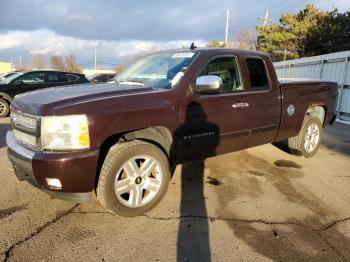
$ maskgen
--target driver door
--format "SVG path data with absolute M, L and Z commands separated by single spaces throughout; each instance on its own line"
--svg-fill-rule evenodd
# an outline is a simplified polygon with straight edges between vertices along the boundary
M 223 83 L 218 93 L 212 94 L 194 94 L 184 103 L 182 111 L 183 121 L 180 139 L 181 143 L 181 154 L 182 161 L 188 161 L 205 158 L 243 148 L 247 145 L 250 132 L 250 120 L 247 116 L 251 108 L 236 108 L 235 105 L 245 100 L 245 88 L 240 74 L 240 70 L 235 56 L 231 55 L 222 55 L 213 57 L 200 73 L 196 77 L 207 75 L 214 75 L 220 77 Z

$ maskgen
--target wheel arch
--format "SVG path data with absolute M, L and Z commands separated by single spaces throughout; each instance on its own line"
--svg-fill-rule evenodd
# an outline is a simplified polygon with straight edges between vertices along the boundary
M 321 121 L 322 125 L 324 125 L 326 118 L 327 111 L 327 107 L 326 106 L 322 104 L 317 104 L 319 105 L 311 105 L 307 110 L 305 115 L 308 115 L 312 117 L 316 117 Z
M 100 174 L 101 168 L 110 148 L 117 143 L 139 139 L 154 145 L 161 149 L 170 161 L 171 149 L 173 141 L 172 133 L 168 128 L 161 126 L 153 126 L 155 127 L 150 127 L 129 131 L 127 132 L 114 134 L 110 136 L 101 144 L 97 168 L 95 184 L 95 188 L 96 188 Z
M 8 94 L 0 92 L 0 98 L 4 99 L 5 100 L 10 104 L 11 104 L 13 99 Z

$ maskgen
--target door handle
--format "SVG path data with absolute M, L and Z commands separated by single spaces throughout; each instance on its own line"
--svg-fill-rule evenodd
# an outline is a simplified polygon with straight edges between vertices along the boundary
M 245 108 L 249 107 L 249 103 L 245 102 L 242 102 L 234 104 L 231 106 L 234 108 Z

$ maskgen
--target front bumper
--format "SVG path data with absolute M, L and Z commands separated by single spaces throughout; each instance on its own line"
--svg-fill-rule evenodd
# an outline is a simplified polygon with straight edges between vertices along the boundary
M 32 151 L 17 143 L 12 131 L 8 131 L 6 135 L 6 142 L 8 149 L 8 157 L 14 169 L 16 175 L 19 180 L 23 180 L 40 189 L 54 198 L 80 203 L 87 202 L 91 200 L 93 189 L 94 191 L 99 150 L 91 150 L 82 152 L 60 153 L 52 153 Z M 62 188 L 58 189 L 51 188 L 47 183 L 46 178 L 56 178 L 61 180 Z

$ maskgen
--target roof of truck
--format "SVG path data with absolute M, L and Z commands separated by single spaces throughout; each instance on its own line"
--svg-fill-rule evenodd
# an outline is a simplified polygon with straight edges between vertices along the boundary
M 243 55 L 250 55 L 255 56 L 253 55 L 264 56 L 268 56 L 267 54 L 262 52 L 250 50 L 241 49 L 231 48 L 221 48 L 203 47 L 197 47 L 193 49 L 189 48 L 179 48 L 181 49 L 164 50 L 159 52 L 168 52 L 166 51 L 175 52 L 186 52 L 190 51 L 198 53 L 225 53 L 230 52 Z

